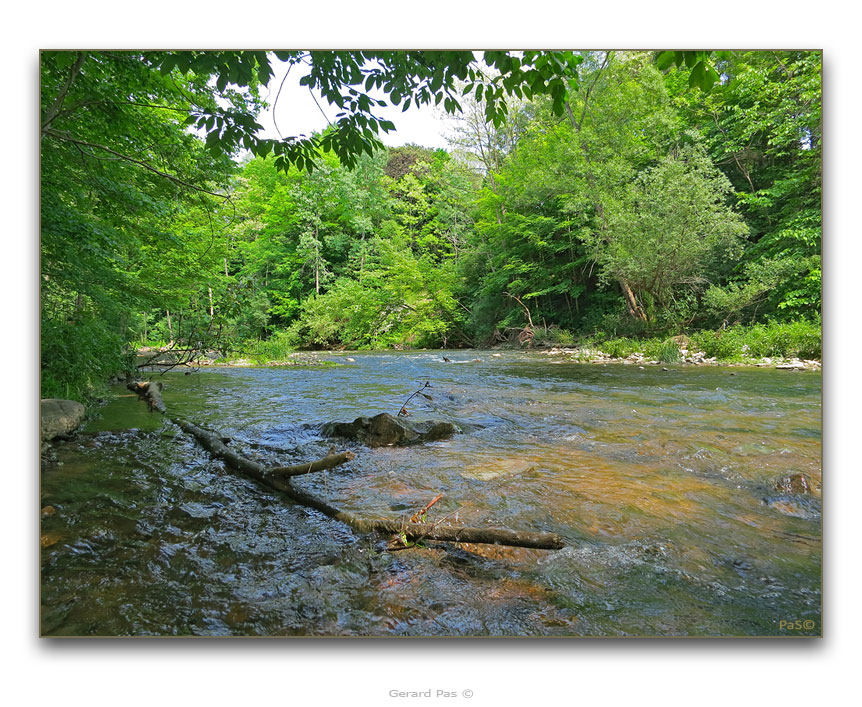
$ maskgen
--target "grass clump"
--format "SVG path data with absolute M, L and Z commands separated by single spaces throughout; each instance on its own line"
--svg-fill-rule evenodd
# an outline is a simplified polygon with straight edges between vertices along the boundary
M 668 363 L 670 364 L 682 362 L 682 355 L 679 347 L 677 343 L 674 339 L 670 338 L 660 342 L 648 355 L 649 358 L 657 360 L 662 363 Z
M 589 348 L 598 348 L 604 353 L 614 358 L 625 358 L 635 353 L 639 353 L 643 351 L 643 342 L 626 337 L 611 339 L 604 341 L 599 341 Z
M 741 361 L 747 358 L 786 358 L 819 359 L 822 353 L 821 323 L 802 320 L 794 322 L 774 322 L 746 327 L 739 325 L 716 331 L 703 331 L 690 335 L 692 349 L 704 352 L 709 358 L 713 356 L 724 361 Z
M 743 348 L 745 344 L 743 327 L 730 327 L 719 331 L 702 331 L 694 333 L 689 336 L 689 343 L 691 350 L 703 352 L 708 357 L 714 357 L 721 361 L 734 362 L 739 362 L 744 360 L 747 349 Z
M 263 364 L 274 361 L 280 361 L 289 357 L 296 349 L 296 338 L 288 331 L 279 331 L 269 338 L 264 340 L 245 342 L 241 348 L 244 354 L 259 364 Z

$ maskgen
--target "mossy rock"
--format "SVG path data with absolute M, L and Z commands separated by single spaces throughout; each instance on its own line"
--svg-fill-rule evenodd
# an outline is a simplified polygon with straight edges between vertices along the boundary
M 86 412 L 85 406 L 76 401 L 57 399 L 42 399 L 40 406 L 40 438 L 42 443 L 49 441 L 60 435 L 66 435 L 75 430 L 84 420 Z
M 394 446 L 403 446 L 444 439 L 460 431 L 453 423 L 438 421 L 410 422 L 395 417 L 387 413 L 382 413 L 372 417 L 359 416 L 352 422 L 330 422 L 323 426 L 323 434 L 328 437 L 345 437 L 371 447 Z

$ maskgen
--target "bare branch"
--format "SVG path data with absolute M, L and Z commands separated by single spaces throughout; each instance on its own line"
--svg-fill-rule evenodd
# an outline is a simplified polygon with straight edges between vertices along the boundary
M 48 111 L 43 119 L 41 127 L 43 133 L 46 133 L 51 124 L 56 118 L 60 111 L 71 86 L 80 71 L 83 64 L 86 59 L 86 54 L 83 52 L 79 52 L 78 57 L 70 72 L 69 76 L 64 87 L 55 99 Z
M 122 160 L 136 164 L 170 181 L 198 192 L 204 193 L 222 199 L 230 199 L 230 195 L 216 193 L 204 189 L 156 168 L 144 161 L 125 155 L 106 146 L 77 139 L 68 134 L 63 133 L 49 128 L 44 130 L 43 133 L 69 143 L 76 145 L 84 146 L 104 151 L 117 157 Z

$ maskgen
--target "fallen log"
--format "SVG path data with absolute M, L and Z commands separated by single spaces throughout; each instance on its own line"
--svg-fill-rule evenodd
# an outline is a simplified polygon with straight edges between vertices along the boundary
M 146 401 L 149 407 L 150 411 L 156 410 L 162 413 L 166 412 L 161 393 L 163 387 L 161 382 L 143 381 L 132 382 L 127 384 L 127 388 L 136 393 Z
M 409 540 L 413 541 L 425 539 L 442 541 L 495 544 L 540 549 L 560 549 L 565 546 L 561 537 L 551 533 L 517 531 L 499 528 L 485 528 L 465 526 L 436 525 L 432 523 L 406 523 L 398 520 L 360 516 L 340 509 L 319 498 L 300 490 L 290 483 L 290 477 L 275 473 L 280 467 L 268 468 L 241 455 L 226 446 L 217 435 L 181 419 L 171 417 L 170 419 L 182 429 L 196 438 L 212 455 L 225 461 L 228 465 L 289 496 L 296 502 L 320 511 L 329 517 L 346 523 L 359 532 L 383 532 L 391 534 L 403 534 Z M 300 473 L 304 473 L 309 465 L 304 464 Z M 336 455 L 331 455 L 316 462 L 322 462 Z
M 361 533 L 381 532 L 398 535 L 414 542 L 422 539 L 466 543 L 481 543 L 540 549 L 562 549 L 565 545 L 560 535 L 544 532 L 515 531 L 509 529 L 415 523 L 383 518 L 365 517 L 337 508 L 326 501 L 293 486 L 290 479 L 294 476 L 332 467 L 355 457 L 351 452 L 333 453 L 313 462 L 285 467 L 267 467 L 240 454 L 226 445 L 222 436 L 180 418 L 166 415 L 163 404 L 161 411 L 173 423 L 192 436 L 215 457 L 224 461 L 228 466 L 249 476 L 269 487 L 284 493 L 299 504 L 316 509 L 331 518 L 345 523 Z M 159 385 L 142 383 L 128 386 L 150 403 L 150 387 L 161 398 Z

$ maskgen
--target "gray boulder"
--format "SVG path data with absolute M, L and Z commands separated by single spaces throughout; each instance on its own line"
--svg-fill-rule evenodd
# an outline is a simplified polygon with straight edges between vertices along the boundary
M 400 446 L 444 439 L 459 431 L 453 423 L 436 421 L 408 422 L 386 413 L 382 413 L 372 417 L 358 417 L 351 423 L 331 422 L 324 425 L 322 432 L 326 437 L 343 437 L 355 440 L 370 447 L 393 446 Z
M 44 443 L 60 435 L 68 434 L 75 430 L 84 420 L 86 410 L 82 404 L 76 401 L 57 399 L 42 399 L 40 409 L 40 440 Z

